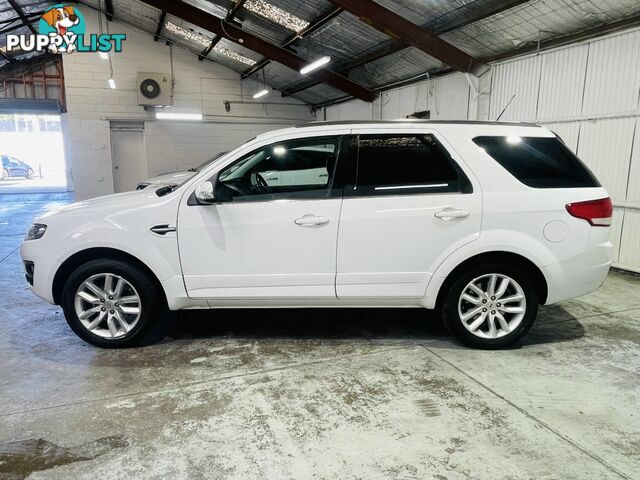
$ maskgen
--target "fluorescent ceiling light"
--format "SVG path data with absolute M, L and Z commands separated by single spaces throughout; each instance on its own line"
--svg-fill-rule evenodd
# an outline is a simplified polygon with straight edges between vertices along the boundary
M 264 89 L 254 94 L 253 97 L 255 99 L 261 98 L 269 93 L 269 91 L 268 89 Z
M 286 152 L 286 148 L 283 146 L 275 146 L 273 149 L 273 153 L 278 156 L 281 156 L 285 154 Z
M 188 113 L 166 112 L 156 112 L 156 119 L 161 120 L 169 120 L 192 121 L 201 121 L 203 118 L 202 114 L 198 113 Z
M 248 10 L 283 26 L 288 29 L 297 33 L 308 27 L 310 23 L 282 9 L 263 0 L 249 0 L 245 2 L 244 7 Z
M 522 142 L 522 138 L 520 136 L 514 135 L 508 135 L 506 139 L 507 143 L 514 145 L 518 144 Z
M 330 62 L 331 58 L 329 56 L 325 56 L 307 65 L 300 70 L 300 74 L 304 75 L 312 71 L 317 69 L 326 64 Z
M 109 54 L 106 52 L 99 52 L 99 54 L 100 58 L 104 60 L 108 60 L 109 58 Z
M 116 84 L 114 79 L 113 78 L 109 78 L 108 81 L 109 87 L 112 89 L 116 89 Z

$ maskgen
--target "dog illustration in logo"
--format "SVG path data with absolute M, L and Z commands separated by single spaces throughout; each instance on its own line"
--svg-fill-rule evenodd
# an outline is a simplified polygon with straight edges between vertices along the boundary
M 53 8 L 44 13 L 41 18 L 49 25 L 55 29 L 59 37 L 64 37 L 66 34 L 68 29 L 79 24 L 80 20 L 76 14 L 72 6 L 64 6 L 57 8 Z M 57 45 L 52 43 L 48 46 L 52 53 L 65 52 L 73 52 L 76 48 L 75 44 L 71 43 L 66 46 L 62 45 Z

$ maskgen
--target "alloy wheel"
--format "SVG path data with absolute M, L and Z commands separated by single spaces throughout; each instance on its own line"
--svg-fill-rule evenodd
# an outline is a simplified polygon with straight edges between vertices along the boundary
M 108 273 L 101 273 L 92 276 L 85 280 L 78 288 L 75 295 L 75 312 L 82 325 L 89 331 L 94 334 L 107 339 L 116 339 L 124 337 L 134 328 L 140 319 L 142 308 L 141 298 L 135 288 L 125 279 L 119 275 Z
M 458 315 L 465 328 L 474 335 L 483 338 L 493 339 L 502 337 L 511 333 L 521 324 L 526 312 L 526 298 L 522 287 L 512 278 L 504 274 L 492 273 L 472 279 L 462 291 L 458 304 Z

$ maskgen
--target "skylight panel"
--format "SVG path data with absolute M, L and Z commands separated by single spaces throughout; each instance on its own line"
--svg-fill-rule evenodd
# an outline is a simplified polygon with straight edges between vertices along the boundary
M 288 29 L 298 33 L 307 27 L 310 23 L 282 9 L 263 0 L 249 0 L 244 4 L 244 8 L 283 26 Z
M 166 22 L 165 27 L 168 31 L 186 40 L 199 44 L 205 48 L 209 46 L 211 42 L 210 39 L 196 32 L 184 28 L 171 22 Z M 225 56 L 231 59 L 247 65 L 252 66 L 256 64 L 256 61 L 242 55 L 218 44 L 212 49 L 217 53 Z

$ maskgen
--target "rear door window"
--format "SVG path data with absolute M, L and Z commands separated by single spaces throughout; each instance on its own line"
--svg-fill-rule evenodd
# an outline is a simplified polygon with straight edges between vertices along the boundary
M 471 191 L 471 185 L 468 179 L 433 135 L 413 134 L 362 134 L 351 137 L 349 155 L 354 171 L 355 185 L 345 190 L 345 194 L 364 196 L 375 195 L 396 195 L 462 192 L 466 193 Z
M 574 188 L 597 187 L 601 186 L 595 176 L 565 144 L 556 137 L 523 137 L 511 135 L 509 136 L 483 136 L 474 138 L 473 142 L 477 145 L 522 183 L 532 188 Z

